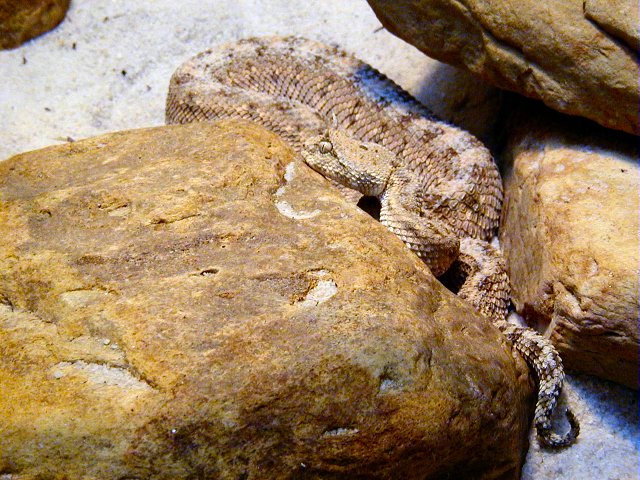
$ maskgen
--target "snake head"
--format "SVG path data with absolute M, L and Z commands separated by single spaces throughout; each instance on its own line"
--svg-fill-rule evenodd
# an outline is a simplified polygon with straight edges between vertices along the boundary
M 359 141 L 340 131 L 331 129 L 322 135 L 310 139 L 303 145 L 302 154 L 305 161 L 309 166 L 326 177 L 369 196 L 380 196 L 385 190 L 390 176 L 397 160 L 394 154 L 387 149 L 377 144 Z

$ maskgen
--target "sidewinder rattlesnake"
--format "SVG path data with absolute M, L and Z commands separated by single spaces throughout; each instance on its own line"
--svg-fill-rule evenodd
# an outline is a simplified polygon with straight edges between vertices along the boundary
M 362 195 L 378 197 L 381 204 L 380 221 L 401 238 L 431 269 L 435 276 L 445 274 L 459 281 L 459 295 L 492 320 L 537 374 L 539 387 L 534 423 L 542 443 L 549 447 L 564 447 L 574 442 L 579 432 L 578 422 L 568 409 L 567 414 L 571 429 L 563 435 L 553 432 L 551 419 L 565 377 L 560 357 L 550 342 L 533 330 L 514 325 L 505 320 L 510 289 L 503 259 L 498 251 L 488 243 L 498 226 L 502 197 L 500 175 L 488 150 L 471 134 L 437 119 L 411 96 L 376 70 L 337 48 L 296 37 L 250 38 L 203 52 L 181 66 L 171 78 L 166 111 L 167 124 L 231 118 L 252 120 L 279 134 L 304 156 L 306 163 L 340 186 L 344 195 L 353 201 Z

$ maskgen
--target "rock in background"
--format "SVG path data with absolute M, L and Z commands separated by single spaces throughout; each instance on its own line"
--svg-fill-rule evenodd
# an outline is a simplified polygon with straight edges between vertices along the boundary
M 638 3 L 634 0 L 545 0 L 514 1 L 510 0 L 425 0 L 419 1 L 399 0 L 368 0 L 370 4 L 385 27 L 430 56 L 454 65 L 464 67 L 489 83 L 540 100 L 557 111 L 592 119 L 607 127 L 638 134 L 639 70 L 637 53 L 638 37 Z
M 496 328 L 438 282 L 425 265 L 383 226 L 341 197 L 326 180 L 302 163 L 276 135 L 250 123 L 219 122 L 121 132 L 16 156 L 0 164 L 0 369 L 0 472 L 27 478 L 253 478 L 518 478 L 525 453 L 534 389 L 526 365 Z
M 515 113 L 506 120 L 509 142 L 502 156 L 505 193 L 500 238 L 513 288 L 512 297 L 517 309 L 527 321 L 549 336 L 560 352 L 567 370 L 592 374 L 638 389 L 639 333 L 638 329 L 639 293 L 638 193 L 640 188 L 636 137 L 606 130 L 590 122 L 563 116 L 527 102 L 521 102 L 514 106 Z
M 71 0 L 35 0 L 28 1 L 0 0 L 0 49 L 6 49 L 15 48 L 27 41 L 56 27 L 64 18 Z

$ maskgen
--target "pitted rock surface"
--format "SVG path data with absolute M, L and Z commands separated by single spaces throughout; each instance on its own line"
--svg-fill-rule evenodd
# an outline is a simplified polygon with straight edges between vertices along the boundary
M 20 155 L 0 164 L 0 381 L 3 434 L 0 438 L 0 471 L 6 474 L 109 478 L 176 478 L 196 475 L 256 478 L 340 478 L 359 475 L 374 478 L 439 478 L 443 477 L 519 478 L 533 390 L 525 363 L 515 358 L 501 333 L 438 283 L 425 266 L 389 231 L 325 186 L 327 182 L 300 162 L 279 138 L 254 125 L 229 122 L 166 127 L 117 133 Z

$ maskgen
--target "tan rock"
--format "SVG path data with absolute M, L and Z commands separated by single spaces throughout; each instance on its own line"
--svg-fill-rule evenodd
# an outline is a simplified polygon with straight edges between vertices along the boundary
M 492 84 L 541 100 L 549 106 L 564 113 L 587 117 L 608 127 L 638 134 L 639 72 L 636 50 L 631 46 L 637 44 L 637 2 L 630 0 L 617 0 L 612 4 L 604 0 L 551 0 L 547 1 L 477 0 L 436 0 L 408 1 L 368 0 L 377 16 L 387 29 L 436 59 L 466 68 Z M 606 11 L 599 6 L 607 4 Z
M 512 358 L 510 348 L 497 330 L 439 284 L 402 242 L 357 208 L 344 202 L 319 175 L 299 163 L 279 138 L 255 125 L 230 123 L 175 126 L 117 133 L 15 156 L 0 165 L 0 335 L 0 472 L 23 478 L 264 478 L 430 478 L 434 477 L 519 478 L 534 387 L 523 360 Z
M 638 29 L 639 23 L 638 5 L 637 2 L 626 0 L 585 0 L 583 6 L 585 17 L 613 37 L 622 41 L 636 51 L 640 48 L 639 33 Z
M 70 5 L 70 0 L 32 0 L 28 1 L 0 0 L 0 49 L 9 49 L 18 47 L 25 42 L 54 28 L 63 20 Z
M 512 130 L 505 168 L 505 199 L 500 237 L 508 265 L 516 307 L 532 322 L 537 322 L 558 348 L 568 369 L 592 374 L 638 388 L 639 333 L 638 328 L 638 194 L 640 173 L 635 152 L 635 137 L 604 130 L 589 122 L 562 117 L 547 110 L 531 109 L 507 122 L 517 126 Z

